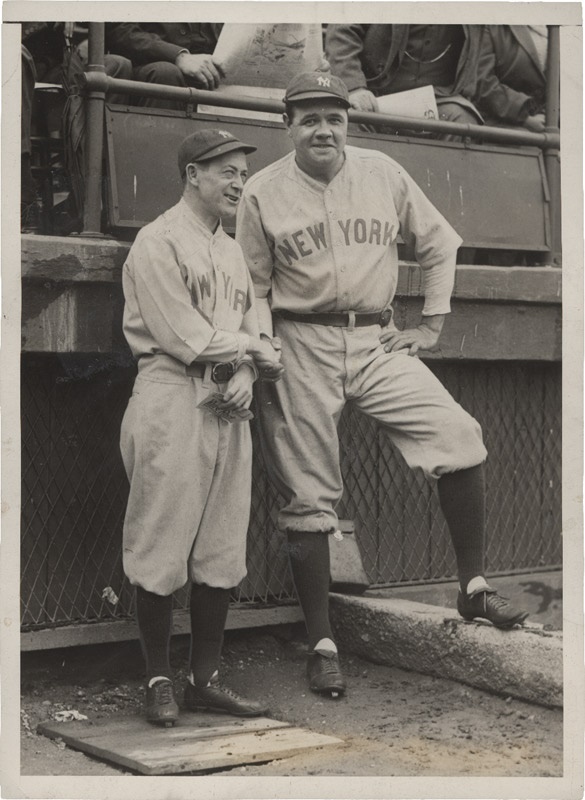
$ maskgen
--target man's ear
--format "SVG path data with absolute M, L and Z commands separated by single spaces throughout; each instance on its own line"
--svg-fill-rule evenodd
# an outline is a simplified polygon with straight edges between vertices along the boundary
M 198 172 L 196 164 L 188 164 L 186 168 L 186 182 L 193 185 L 197 185 L 198 176 Z
M 292 120 L 290 119 L 286 113 L 283 113 L 283 120 L 287 128 L 287 130 L 290 135 L 290 128 Z

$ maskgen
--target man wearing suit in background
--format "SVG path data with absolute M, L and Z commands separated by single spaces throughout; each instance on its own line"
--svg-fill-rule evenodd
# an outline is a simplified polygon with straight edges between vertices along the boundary
M 109 52 L 124 56 L 131 60 L 134 68 L 133 80 L 184 87 L 190 86 L 206 90 L 214 90 L 219 84 L 222 77 L 221 68 L 212 55 L 222 27 L 220 23 L 182 23 L 110 23 L 106 25 L 106 45 Z M 153 98 L 140 98 L 139 105 L 173 109 L 183 108 L 184 104 L 175 101 Z

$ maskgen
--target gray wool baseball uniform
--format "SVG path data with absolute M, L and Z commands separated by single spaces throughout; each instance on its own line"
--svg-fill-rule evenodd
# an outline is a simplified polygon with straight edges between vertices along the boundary
M 131 584 L 161 595 L 168 595 L 190 580 L 225 589 L 235 586 L 245 575 L 246 536 L 249 518 L 251 483 L 251 438 L 248 422 L 224 422 L 207 409 L 197 407 L 209 394 L 222 389 L 211 380 L 209 366 L 203 378 L 194 376 L 193 362 L 249 361 L 245 355 L 250 335 L 259 336 L 252 282 L 239 246 L 219 227 L 211 233 L 183 200 L 140 231 L 123 268 L 123 286 L 125 298 L 124 333 L 138 363 L 138 377 L 121 428 L 121 451 L 131 487 L 123 532 L 123 565 Z
M 237 240 L 241 245 L 259 298 L 267 298 L 273 311 L 274 333 L 282 339 L 283 376 L 279 384 L 257 386 L 263 443 L 267 467 L 288 502 L 279 515 L 279 527 L 284 530 L 328 531 L 338 526 L 334 508 L 343 493 L 336 426 L 347 400 L 380 422 L 411 468 L 420 467 L 430 478 L 483 463 L 486 455 L 479 424 L 460 407 L 420 359 L 398 352 L 386 353 L 379 340 L 381 325 L 353 326 L 335 327 L 280 318 L 279 310 L 303 313 L 344 311 L 362 313 L 389 309 L 395 294 L 398 277 L 398 234 L 412 246 L 422 270 L 425 296 L 423 315 L 448 314 L 455 270 L 455 254 L 462 240 L 398 163 L 378 151 L 346 146 L 344 164 L 327 186 L 299 169 L 293 152 L 257 173 L 247 182 L 237 216 Z

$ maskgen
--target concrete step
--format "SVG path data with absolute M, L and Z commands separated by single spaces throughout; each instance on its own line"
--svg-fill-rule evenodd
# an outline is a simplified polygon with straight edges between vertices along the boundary
M 354 653 L 371 661 L 457 681 L 500 695 L 509 696 L 551 707 L 563 706 L 563 666 L 562 633 L 546 630 L 541 623 L 532 623 L 528 626 L 507 631 L 500 630 L 487 623 L 466 622 L 451 608 L 395 598 L 330 594 L 330 613 L 335 637 L 340 649 Z

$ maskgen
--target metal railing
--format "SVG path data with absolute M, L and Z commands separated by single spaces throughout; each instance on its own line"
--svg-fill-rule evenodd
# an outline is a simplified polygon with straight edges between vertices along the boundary
M 106 94 L 114 92 L 135 96 L 173 100 L 190 105 L 203 104 L 257 111 L 280 113 L 284 112 L 284 103 L 273 100 L 250 98 L 196 89 L 116 79 L 106 76 L 104 64 L 105 23 L 89 23 L 89 63 L 85 75 L 87 102 L 88 155 L 87 159 L 88 179 L 86 183 L 83 236 L 100 235 L 101 209 L 101 174 L 103 143 L 103 120 Z M 379 113 L 350 110 L 349 115 L 350 122 L 365 124 L 390 126 L 398 131 L 410 131 L 459 136 L 468 140 L 513 145 L 533 146 L 543 150 L 551 199 L 552 242 L 550 255 L 551 263 L 560 263 L 561 238 L 560 233 L 560 165 L 559 156 L 560 142 L 559 119 L 560 93 L 560 47 L 559 26 L 548 26 L 549 32 L 547 64 L 547 81 L 545 118 L 546 126 L 544 134 L 524 130 L 432 120 L 415 119 Z

